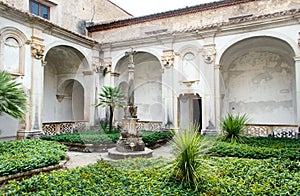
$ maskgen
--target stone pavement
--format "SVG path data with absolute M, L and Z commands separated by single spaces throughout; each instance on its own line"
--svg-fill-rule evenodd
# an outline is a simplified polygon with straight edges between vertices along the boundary
M 80 152 L 68 151 L 67 154 L 69 158 L 69 160 L 65 165 L 67 169 L 74 168 L 80 166 L 86 166 L 86 165 L 95 163 L 99 160 L 104 159 L 102 160 L 113 161 L 113 160 L 108 157 L 108 153 L 86 153 Z M 166 158 L 170 159 L 174 157 L 172 153 L 171 152 L 171 148 L 169 144 L 166 144 L 162 146 L 153 150 L 153 158 L 160 158 L 158 157 Z

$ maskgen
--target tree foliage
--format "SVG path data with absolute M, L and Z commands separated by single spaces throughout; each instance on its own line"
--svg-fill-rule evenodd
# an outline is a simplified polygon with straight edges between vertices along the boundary
M 23 118 L 26 111 L 27 101 L 26 102 L 27 97 L 23 89 L 19 88 L 20 84 L 13 80 L 10 75 L 6 72 L 4 71 L 0 71 L 0 114 L 5 113 L 13 117 L 18 119 L 22 119 Z
M 118 109 L 124 106 L 125 102 L 125 96 L 121 90 L 121 88 L 119 87 L 114 87 L 104 86 L 101 93 L 99 93 L 99 103 L 95 104 L 95 107 L 101 106 L 102 107 L 109 107 L 110 112 L 109 123 L 109 131 L 113 130 L 112 129 L 113 114 L 115 109 Z

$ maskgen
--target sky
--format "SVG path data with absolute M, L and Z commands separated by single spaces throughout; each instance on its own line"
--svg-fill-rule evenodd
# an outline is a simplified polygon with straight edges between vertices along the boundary
M 131 14 L 136 17 L 138 16 L 142 16 L 172 10 L 186 7 L 187 6 L 199 5 L 200 4 L 216 1 L 219 1 L 217 0 L 109 0 Z

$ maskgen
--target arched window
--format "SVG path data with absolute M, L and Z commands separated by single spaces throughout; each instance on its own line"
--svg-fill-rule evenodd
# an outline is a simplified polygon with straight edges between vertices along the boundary
M 1 56 L 0 61 L 0 68 L 7 71 L 8 72 L 13 75 L 23 75 L 24 73 L 24 68 L 25 50 L 26 40 L 27 42 L 26 36 L 20 31 L 15 28 L 11 27 L 7 27 L 1 30 L 0 29 L 1 39 L 1 45 L 0 52 Z

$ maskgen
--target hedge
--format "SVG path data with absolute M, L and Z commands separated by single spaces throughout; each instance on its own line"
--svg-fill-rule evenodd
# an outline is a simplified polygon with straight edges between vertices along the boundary
M 1 142 L 0 145 L 0 176 L 5 176 L 18 173 L 24 172 L 35 169 L 57 164 L 62 160 L 66 158 L 67 147 L 56 142 L 47 141 L 39 140 L 21 140 L 17 141 Z
M 251 158 L 256 159 L 279 158 L 285 158 L 293 160 L 300 160 L 300 140 L 292 139 L 256 138 L 249 138 L 245 144 L 233 143 L 221 142 L 219 141 L 215 142 L 213 146 L 209 149 L 208 153 L 212 156 L 230 157 Z
M 106 133 L 102 131 L 87 131 L 89 132 L 85 132 L 66 134 L 59 134 L 52 136 L 42 136 L 41 139 L 46 140 L 62 142 L 76 143 L 85 144 L 100 144 L 115 143 L 118 141 L 119 137 L 119 131 L 113 131 L 110 133 Z M 168 139 L 173 136 L 173 132 L 162 132 L 146 131 L 142 131 L 142 138 L 145 143 L 152 143 L 162 139 Z
M 203 179 L 200 185 L 200 191 L 197 193 L 181 185 L 172 178 L 169 168 L 164 166 L 169 164 L 166 160 L 158 159 L 129 159 L 118 162 L 99 162 L 96 164 L 85 167 L 68 170 L 55 171 L 48 174 L 41 174 L 25 180 L 19 181 L 12 181 L 0 191 L 0 194 L 13 195 L 29 194 L 30 195 L 132 195 L 216 195 L 300 195 L 300 162 L 287 160 L 273 159 L 260 160 L 236 158 L 202 158 L 203 164 L 207 165 L 208 169 L 199 172 Z

